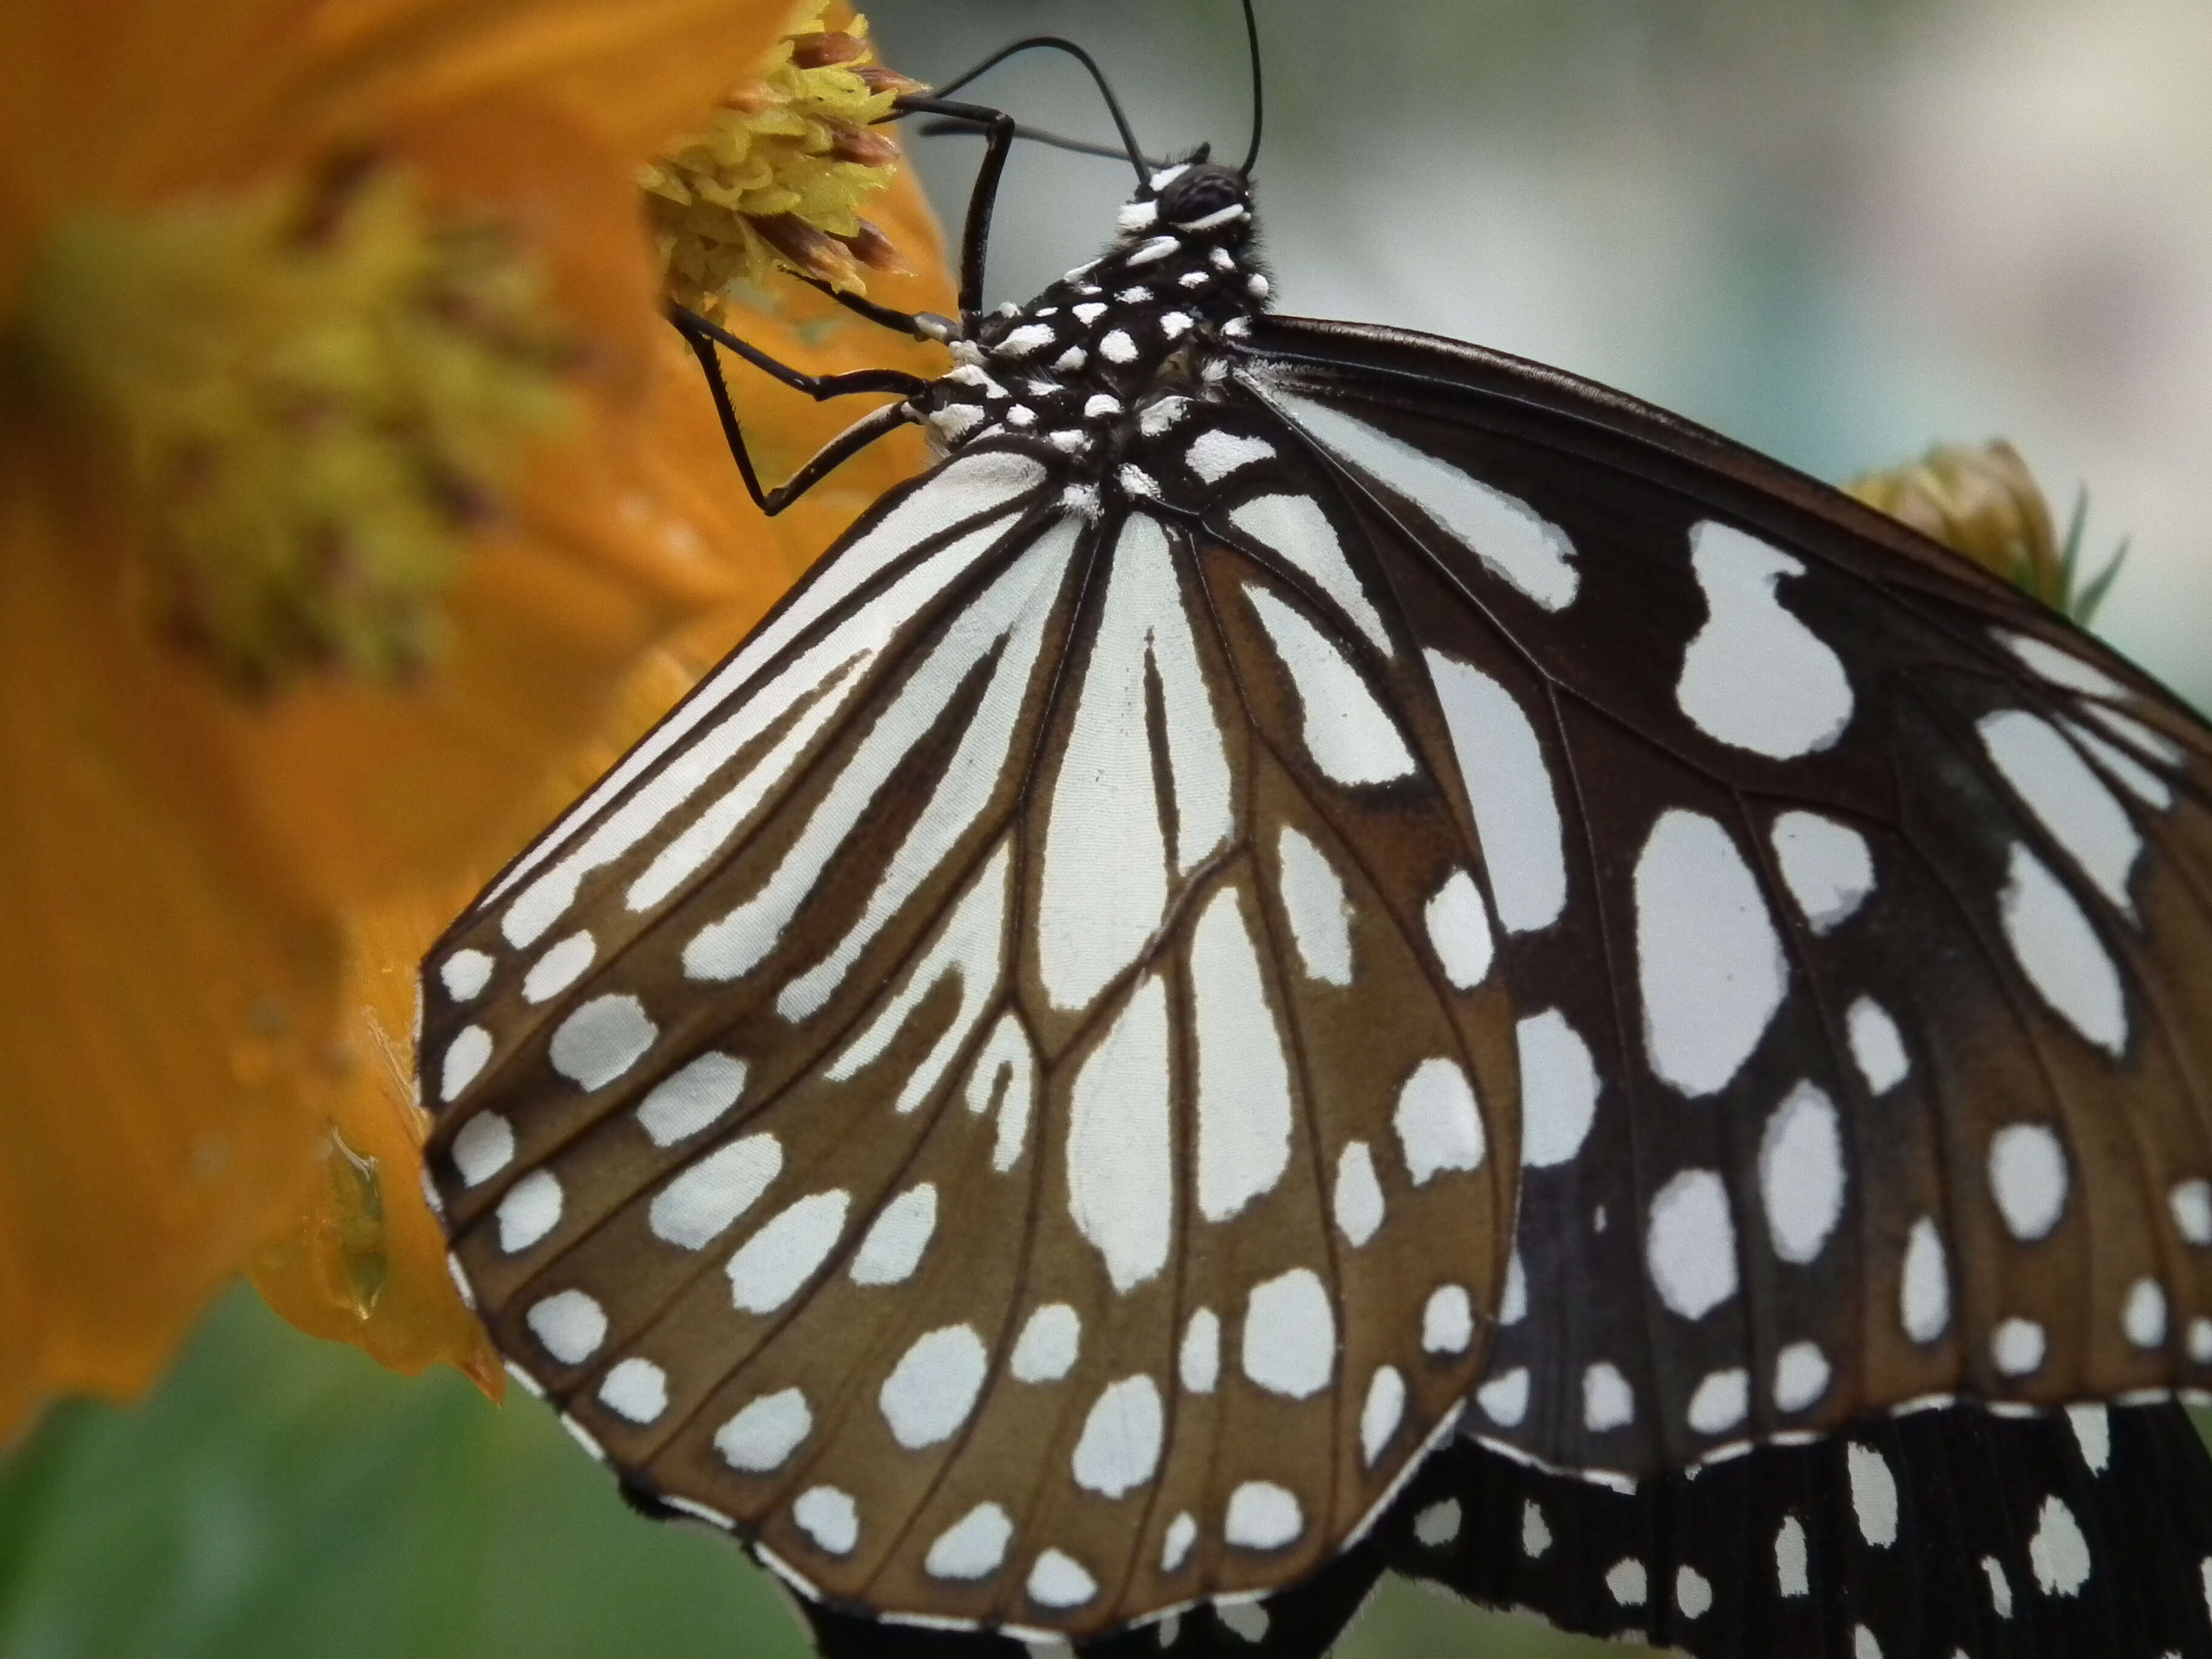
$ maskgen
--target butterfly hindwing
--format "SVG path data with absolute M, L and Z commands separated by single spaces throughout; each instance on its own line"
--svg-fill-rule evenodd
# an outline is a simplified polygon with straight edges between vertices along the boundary
M 1695 1470 L 1659 1475 L 1628 1492 L 1534 1468 L 1463 1440 L 1427 1466 L 1377 1540 L 1393 1568 L 1492 1606 L 1527 1609 L 1568 1630 L 1639 1641 L 1710 1659 L 1887 1659 L 1969 1653 L 1983 1659 L 2044 1659 L 2074 1654 L 2212 1654 L 2204 1587 L 2212 1563 L 2212 1464 L 2182 1407 L 2085 1406 L 2041 1416 L 2007 1419 L 1970 1406 L 1910 1413 L 1814 1443 L 1765 1447 Z
M 1297 431 L 1389 571 L 1451 714 L 1504 923 L 1500 951 L 1518 1009 L 1525 1152 L 1516 1274 L 1468 1430 L 1565 1468 L 1648 1473 L 1753 1437 L 1827 1430 L 1870 1410 L 1946 1394 L 2045 1402 L 2204 1382 L 2211 1359 L 2208 1103 L 2212 1033 L 2187 1012 L 2212 985 L 2212 829 L 2204 732 L 2153 684 L 2014 592 L 1856 505 L 1673 420 L 1526 364 L 1413 337 L 1277 319 L 1258 333 L 1239 382 Z

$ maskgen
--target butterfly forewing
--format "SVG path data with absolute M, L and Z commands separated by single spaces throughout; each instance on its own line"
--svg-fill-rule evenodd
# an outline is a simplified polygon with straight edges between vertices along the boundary
M 1565 1468 L 1635 1474 L 1933 1395 L 2036 1402 L 2204 1383 L 2212 1354 L 2207 1093 L 2212 1036 L 2194 1014 L 2212 977 L 2212 838 L 2203 729 L 2140 676 L 1981 573 L 1767 463 L 1555 374 L 1438 342 L 1285 320 L 1258 332 L 1242 383 L 1335 476 L 1422 644 L 1455 733 L 1496 892 L 1522 1060 L 1524 1166 L 1515 1273 L 1468 1431 Z
M 1291 475 L 1278 446 L 1231 422 L 1185 466 L 1204 421 L 1152 422 L 1158 492 L 1116 513 L 1049 490 L 1050 454 L 1014 443 L 972 450 L 882 507 L 640 753 L 539 843 L 431 956 L 424 1069 L 445 1109 L 430 1153 L 461 1273 L 504 1350 L 642 1494 L 735 1527 L 805 1588 L 878 1612 L 1042 1631 L 1102 1632 L 1202 1596 L 1274 1589 L 1331 1559 L 1374 1512 L 1474 1382 L 1502 1280 L 1516 1163 L 1514 1046 L 1470 808 L 1416 636 L 1332 486 Z

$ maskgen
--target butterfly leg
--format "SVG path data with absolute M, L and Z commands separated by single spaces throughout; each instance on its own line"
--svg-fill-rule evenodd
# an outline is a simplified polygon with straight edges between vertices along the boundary
M 963 324 L 981 310 L 988 243 L 1000 183 L 1018 129 L 1012 116 L 995 108 L 921 96 L 907 96 L 898 100 L 896 112 L 932 114 L 979 126 L 986 132 L 986 150 L 972 190 L 963 228 L 959 302 Z
M 689 309 L 671 304 L 667 314 L 697 358 L 705 374 L 726 441 L 750 496 L 766 515 L 775 516 L 849 456 L 908 421 L 905 401 L 885 404 L 857 422 L 821 449 L 781 484 L 764 490 L 750 459 L 720 363 L 716 348 L 726 349 L 789 386 L 818 400 L 878 391 L 899 393 L 902 400 L 926 389 L 927 380 L 896 370 L 866 370 L 823 376 L 809 375 L 786 365 Z

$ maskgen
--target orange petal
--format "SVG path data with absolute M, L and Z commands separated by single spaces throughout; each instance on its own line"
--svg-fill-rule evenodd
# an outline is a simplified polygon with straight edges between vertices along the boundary
M 223 725 L 232 762 L 299 882 L 331 903 L 346 903 L 495 866 L 507 854 L 506 817 L 551 763 L 599 727 L 612 689 L 639 651 L 687 613 L 725 604 L 733 589 L 752 581 L 775 544 L 755 526 L 714 538 L 639 511 L 661 468 L 653 456 L 654 362 L 665 342 L 629 167 L 561 113 L 510 98 L 450 110 L 395 132 L 392 149 L 422 177 L 432 200 L 460 211 L 491 210 L 514 228 L 551 270 L 554 308 L 579 339 L 587 418 L 573 438 L 539 445 L 504 522 L 477 538 L 465 573 L 448 599 L 451 647 L 419 684 L 398 691 L 337 681 L 307 687 L 267 708 L 235 708 Z
M 554 94 L 638 160 L 682 132 L 775 40 L 792 14 L 787 0 L 326 0 L 317 17 L 316 48 L 325 67 L 302 90 L 302 107 L 326 131 L 374 124 L 394 112 L 523 87 Z
M 428 1120 L 412 1101 L 410 1031 L 416 993 L 412 966 L 467 895 L 441 893 L 362 909 L 349 918 L 344 999 L 347 1075 L 334 1095 L 320 1144 L 318 1171 L 296 1208 L 250 1263 L 250 1276 L 265 1300 L 289 1322 L 313 1335 L 357 1345 L 389 1369 L 412 1375 L 441 1362 L 459 1370 L 496 1401 L 503 1392 L 504 1375 L 480 1322 L 459 1300 L 446 1267 L 445 1238 L 421 1193 L 421 1147 Z
M 125 1400 L 147 1385 L 209 1296 L 286 1208 L 309 1174 L 314 1129 L 331 1079 L 329 1048 L 338 970 L 337 939 L 312 906 L 266 874 L 267 860 L 193 719 L 193 698 L 137 635 L 119 598 L 111 528 L 58 502 L 51 484 L 67 459 L 44 443 L 28 457 L 18 447 L 0 484 L 0 1088 L 9 1126 L 0 1148 L 0 1437 L 14 1431 L 45 1395 L 66 1389 Z

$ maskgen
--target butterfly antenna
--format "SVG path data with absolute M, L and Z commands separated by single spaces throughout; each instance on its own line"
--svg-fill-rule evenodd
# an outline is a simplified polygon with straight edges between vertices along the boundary
M 1259 35 L 1255 9 L 1255 0 L 1242 0 L 1247 34 L 1251 79 L 1251 127 L 1248 152 L 1238 171 L 1249 181 L 1260 149 L 1263 120 L 1263 81 Z
M 1013 133 L 1017 140 L 1034 143 L 1050 148 L 1084 155 L 1123 161 L 1128 159 L 1118 147 L 1018 125 Z M 939 118 L 920 128 L 921 136 L 977 135 L 981 131 L 972 123 Z M 1147 156 L 1144 160 L 1148 169 L 1155 169 L 1168 165 L 1164 159 Z
M 1065 53 L 1081 64 L 1093 80 L 1110 114 L 1122 143 L 1124 155 L 1134 171 L 1140 186 L 1148 179 L 1149 172 L 1144 154 L 1124 111 L 1102 69 L 1085 49 L 1071 40 L 1057 36 L 1037 36 L 1018 40 L 1001 48 L 954 80 L 932 90 L 936 97 L 946 97 L 1012 57 L 1030 50 L 1052 50 Z

